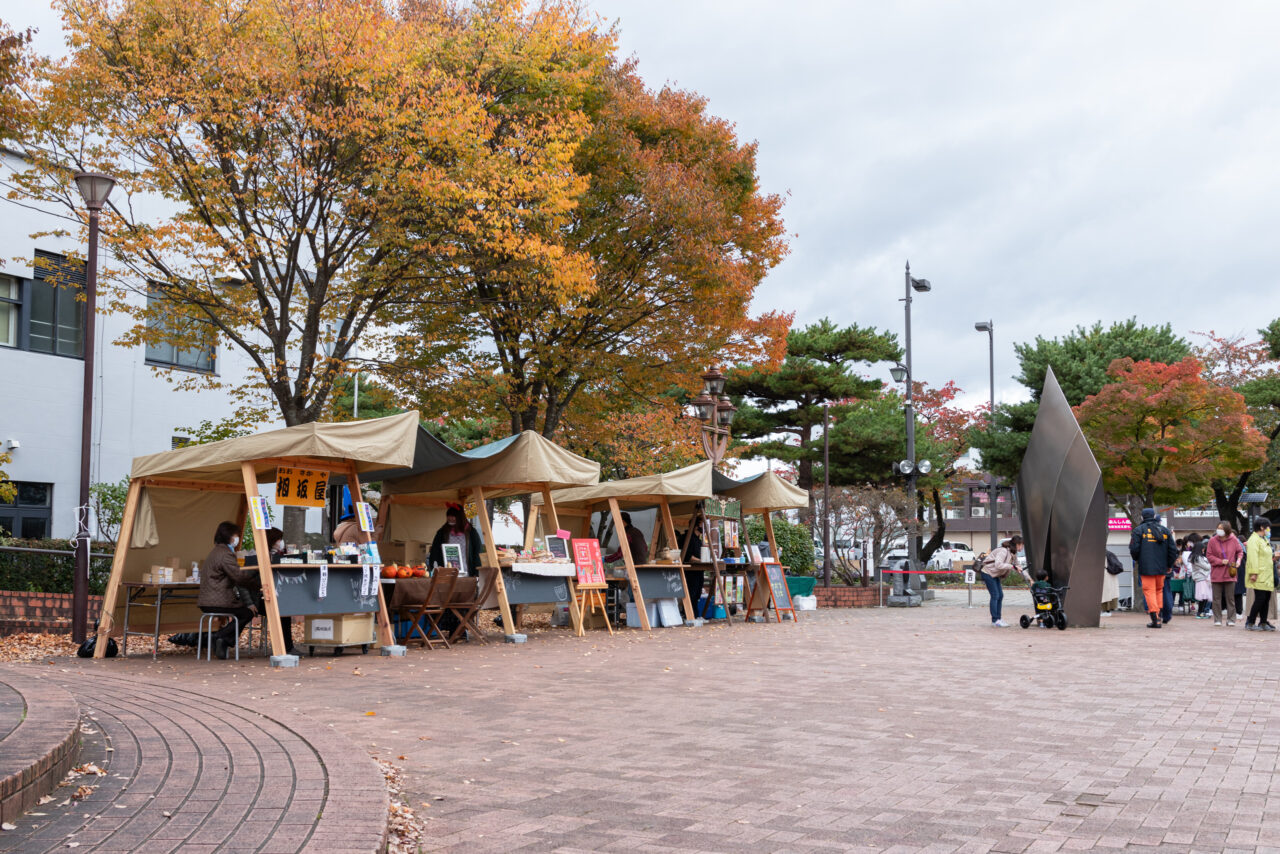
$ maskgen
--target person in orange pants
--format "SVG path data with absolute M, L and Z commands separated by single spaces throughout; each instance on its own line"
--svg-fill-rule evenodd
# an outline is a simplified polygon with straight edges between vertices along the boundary
M 1142 522 L 1131 532 L 1130 553 L 1140 577 L 1146 608 L 1151 619 L 1150 628 L 1161 628 L 1160 610 L 1163 605 L 1163 590 L 1166 574 L 1177 564 L 1178 554 L 1173 537 L 1167 528 L 1162 525 L 1153 508 L 1143 508 L 1142 513 Z

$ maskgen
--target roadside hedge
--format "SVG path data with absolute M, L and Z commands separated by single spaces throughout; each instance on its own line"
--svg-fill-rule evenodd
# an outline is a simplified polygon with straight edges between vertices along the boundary
M 72 541 L 61 539 L 22 539 L 0 538 L 0 546 L 57 550 L 68 554 L 46 554 L 0 550 L 0 590 L 72 594 L 75 558 Z M 102 595 L 110 573 L 111 558 L 107 557 L 92 557 L 90 562 L 89 592 L 93 595 Z M 91 554 L 111 552 L 112 548 L 109 543 L 93 543 Z

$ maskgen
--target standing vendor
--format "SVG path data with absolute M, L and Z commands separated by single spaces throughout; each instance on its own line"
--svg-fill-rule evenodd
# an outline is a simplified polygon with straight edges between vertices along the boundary
M 702 534 L 704 523 L 704 519 L 701 502 L 698 502 L 689 523 L 689 527 L 685 532 L 677 534 L 678 540 L 685 543 L 682 555 L 682 562 L 687 568 L 696 562 L 700 563 L 703 544 Z M 698 569 L 685 569 L 686 587 L 696 611 L 698 601 L 702 595 L 705 585 L 705 571 Z
M 648 547 L 643 533 L 633 525 L 630 514 L 622 511 L 621 516 L 624 526 L 624 532 L 634 563 L 645 563 L 648 558 Z M 617 550 L 604 558 L 604 562 L 613 562 L 625 559 L 621 541 Z
M 462 564 L 468 575 L 477 576 L 482 547 L 478 531 L 467 519 L 462 504 L 450 503 L 446 511 L 446 522 L 436 533 L 429 551 L 429 562 L 432 567 L 444 566 L 443 545 L 452 544 L 460 546 L 462 551 Z
M 237 619 L 239 631 L 243 631 L 261 611 L 261 597 L 259 593 L 256 603 L 250 587 L 260 587 L 257 570 L 245 570 L 239 567 L 235 553 L 241 539 L 237 525 L 229 521 L 218 524 L 215 532 L 213 549 L 201 564 L 200 585 L 197 603 L 203 612 L 231 614 Z M 237 623 L 229 621 L 213 635 L 213 652 L 219 659 L 226 660 L 229 650 L 238 644 Z

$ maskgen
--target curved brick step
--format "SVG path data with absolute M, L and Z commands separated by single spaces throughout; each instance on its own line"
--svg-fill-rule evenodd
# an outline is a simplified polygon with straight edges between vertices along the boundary
M 79 706 L 70 694 L 51 682 L 14 670 L 2 670 L 0 674 L 0 821 L 14 823 L 42 797 L 53 791 L 76 761 L 80 749 Z M 0 847 L 8 841 L 0 837 Z
M 69 842 L 76 842 L 78 852 L 170 852 L 254 851 L 263 852 L 380 851 L 385 845 L 388 799 L 382 774 L 368 756 L 320 722 L 275 708 L 250 709 L 171 686 L 109 675 L 64 676 L 59 683 L 83 702 L 87 731 L 82 761 L 97 763 L 107 775 L 81 780 L 98 788 L 80 802 L 62 796 L 43 809 L 48 815 L 19 818 L 17 830 L 0 835 L 0 851 L 65 851 Z

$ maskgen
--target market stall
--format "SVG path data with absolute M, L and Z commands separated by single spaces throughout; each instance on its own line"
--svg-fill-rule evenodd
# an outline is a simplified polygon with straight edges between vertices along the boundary
M 199 585 L 185 579 L 187 568 L 207 557 L 213 530 L 220 521 L 234 521 L 240 530 L 250 518 L 260 555 L 265 553 L 268 508 L 258 489 L 262 477 L 275 482 L 277 503 L 301 506 L 323 505 L 329 477 L 336 473 L 347 477 L 358 497 L 361 473 L 411 465 L 419 415 L 417 411 L 385 418 L 343 423 L 312 423 L 135 458 L 118 543 L 104 597 L 95 656 L 104 656 L 107 637 L 125 633 L 125 608 L 155 607 L 155 633 L 195 629 L 200 613 L 193 595 L 164 605 L 166 589 L 182 584 L 193 594 Z M 370 585 L 370 568 L 377 563 L 376 549 L 370 549 L 372 524 L 366 524 L 360 534 L 364 552 L 355 562 L 329 565 L 323 555 L 317 561 L 258 565 L 274 664 L 289 664 L 279 617 L 347 612 L 325 609 L 351 609 L 374 614 L 377 641 L 386 647 L 393 643 L 386 609 L 376 577 Z M 367 507 L 361 506 L 369 522 L 373 521 Z
M 679 558 L 659 560 L 657 544 L 661 535 L 669 550 L 680 550 L 671 509 L 672 502 L 700 501 L 711 497 L 713 467 L 709 460 L 673 472 L 608 482 L 558 492 L 555 497 L 555 511 L 559 517 L 578 517 L 580 527 L 577 536 L 584 538 L 591 537 L 591 520 L 596 512 L 609 514 L 617 533 L 628 583 L 641 627 L 647 631 L 652 628 L 645 599 L 676 598 L 681 602 L 686 620 L 694 620 L 693 608 L 684 573 L 685 567 Z M 658 512 L 648 554 L 634 555 L 624 532 L 622 510 L 656 508 Z M 544 505 L 535 499 L 527 528 L 527 544 L 531 542 L 544 511 Z
M 575 631 L 583 632 L 574 589 L 572 563 L 543 563 L 500 558 L 485 504 L 488 499 L 528 495 L 541 497 L 550 524 L 560 529 L 552 494 L 554 490 L 593 484 L 599 481 L 600 465 L 561 448 L 535 432 L 525 432 L 461 453 L 465 460 L 430 471 L 383 477 L 379 524 L 385 527 L 385 539 L 429 542 L 437 521 L 447 505 L 473 503 L 481 529 L 485 559 L 481 572 L 495 572 L 494 595 L 510 640 L 518 640 L 511 605 L 568 604 Z
M 783 479 L 771 470 L 724 487 L 720 494 L 738 503 L 743 517 L 758 514 L 762 516 L 772 560 L 768 562 L 752 562 L 756 576 L 751 597 L 747 604 L 747 614 L 749 618 L 757 611 L 764 613 L 771 607 L 778 619 L 783 611 L 790 611 L 794 620 L 795 615 L 786 581 L 782 573 L 781 558 L 773 527 L 772 514 L 775 511 L 808 507 L 808 496 L 805 491 Z M 746 550 L 750 553 L 750 543 L 744 523 L 743 534 Z

